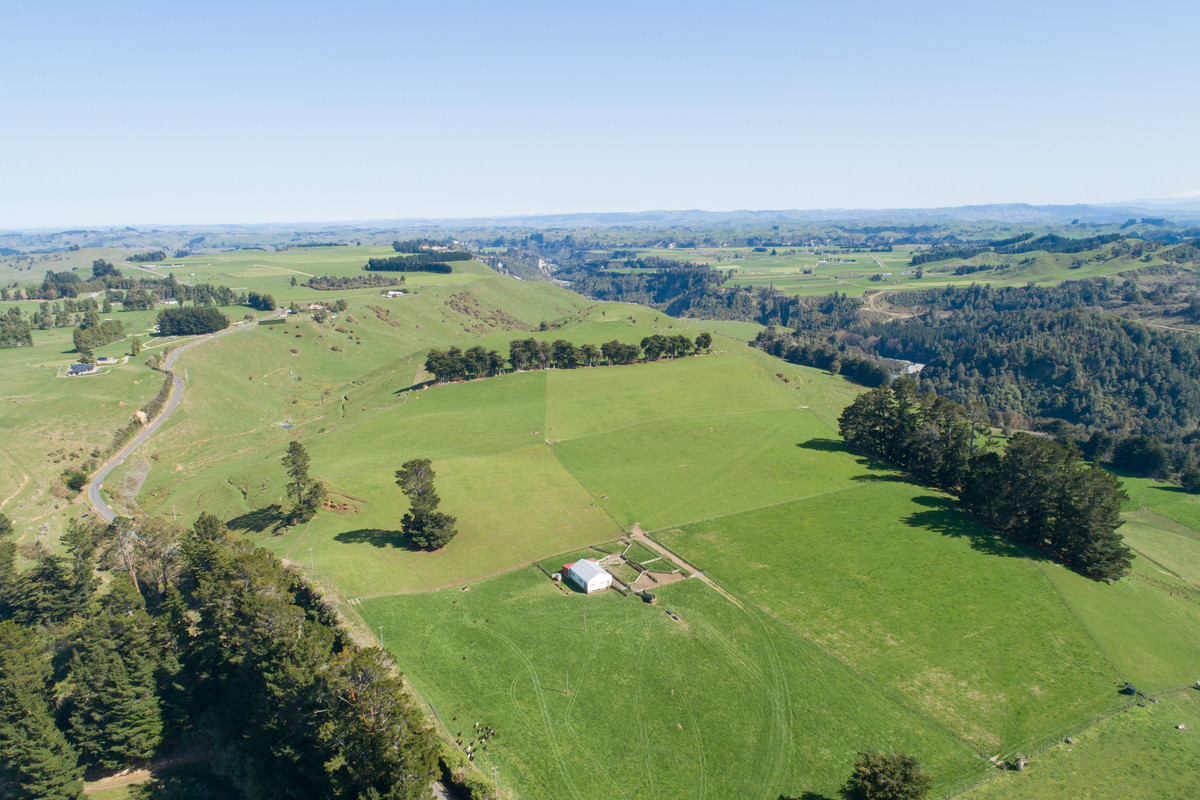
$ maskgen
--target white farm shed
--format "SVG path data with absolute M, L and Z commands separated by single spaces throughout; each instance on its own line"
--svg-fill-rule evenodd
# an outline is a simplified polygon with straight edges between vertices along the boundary
M 612 584 L 612 576 L 606 571 L 593 559 L 582 559 L 571 564 L 568 570 L 568 577 L 581 589 L 588 594 L 609 588 Z

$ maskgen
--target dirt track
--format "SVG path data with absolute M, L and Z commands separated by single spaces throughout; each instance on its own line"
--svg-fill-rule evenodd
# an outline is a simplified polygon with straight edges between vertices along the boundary
M 743 604 L 736 598 L 713 581 L 705 574 L 663 546 L 648 537 L 636 522 L 631 528 L 631 534 L 632 538 L 673 561 L 696 578 L 707 584 L 740 609 L 745 610 Z

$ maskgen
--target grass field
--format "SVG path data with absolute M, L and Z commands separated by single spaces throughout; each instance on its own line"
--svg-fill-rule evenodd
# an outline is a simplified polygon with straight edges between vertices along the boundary
M 1051 800 L 1067 797 L 1083 800 L 1109 800 L 1113 798 L 1134 797 L 1146 800 L 1175 800 L 1196 795 L 1196 776 L 1200 770 L 1200 750 L 1194 738 L 1200 727 L 1200 694 L 1193 689 L 1182 692 L 1163 695 L 1159 702 L 1118 714 L 1073 737 L 1073 744 L 1059 744 L 1037 758 L 1030 769 L 1022 772 L 1003 772 L 968 795 L 973 800 Z
M 1027 283 L 1054 284 L 1067 280 L 1114 275 L 1121 271 L 1147 266 L 1146 262 L 1130 258 L 1097 258 L 1074 268 L 1077 255 L 1038 252 L 1013 256 L 999 256 L 987 253 L 968 259 L 952 259 L 922 265 L 923 276 L 919 278 L 911 264 L 912 248 L 898 248 L 891 252 L 844 252 L 828 248 L 776 247 L 776 255 L 746 247 L 702 247 L 697 249 L 643 249 L 640 255 L 705 264 L 727 272 L 731 284 L 751 286 L 771 286 L 788 294 L 817 295 L 839 292 L 854 296 L 877 290 L 901 290 L 987 283 L 996 286 L 1022 286 Z M 993 268 L 965 275 L 955 275 L 955 270 L 962 264 L 989 266 Z
M 274 253 L 248 251 L 186 260 L 176 277 L 268 292 L 279 302 L 348 299 L 349 311 L 320 325 L 305 314 L 233 334 L 186 353 L 178 366 L 189 384 L 182 408 L 139 455 L 110 478 L 110 494 L 136 485 L 142 510 L 189 520 L 210 510 L 328 586 L 345 614 L 378 634 L 453 736 L 479 722 L 498 731 L 475 764 L 500 767 L 502 786 L 525 799 L 583 796 L 595 779 L 610 796 L 832 798 L 861 747 L 916 753 L 944 792 L 994 773 L 986 757 L 1032 751 L 1090 723 L 1120 703 L 1115 682 L 1128 679 L 1150 692 L 1188 684 L 1200 655 L 1200 505 L 1150 482 L 1129 481 L 1128 536 L 1139 557 L 1134 575 L 1114 585 L 1092 583 L 989 534 L 940 496 L 844 450 L 836 435 L 836 417 L 858 390 L 843 379 L 773 359 L 743 344 L 753 327 L 675 319 L 639 306 L 594 303 L 553 285 L 505 279 L 472 262 L 449 276 L 409 276 L 407 296 L 385 301 L 376 290 L 323 293 L 289 285 L 292 275 L 350 274 L 387 248 L 325 248 Z M 65 332 L 52 332 L 32 350 L 0 351 L 0 377 L 14 381 L 0 412 L 16 433 L 1 451 L 17 489 L 8 504 L 26 534 L 49 512 L 61 519 L 81 509 L 36 493 L 56 463 L 32 464 L 21 451 L 57 434 L 68 449 L 104 441 L 162 381 L 138 363 L 81 382 L 54 378 L 55 359 L 68 360 Z M 532 337 L 594 343 L 705 329 L 715 331 L 714 353 L 654 364 L 524 373 L 423 388 L 421 366 L 430 347 L 482 345 L 506 353 L 509 339 Z M 587 598 L 552 583 L 531 564 L 557 565 L 597 544 L 612 542 L 636 524 L 708 575 L 721 592 L 696 577 L 660 588 L 657 607 L 613 592 Z M 443 510 L 458 516 L 459 537 L 436 554 L 409 550 L 398 531 L 406 505 L 393 471 L 414 456 L 433 459 Z M 301 439 L 334 504 L 308 524 L 275 535 L 273 505 L 287 502 L 280 456 L 291 439 Z
M 493 727 L 498 733 L 476 760 L 485 767 L 499 763 L 503 785 L 517 787 L 521 797 L 589 797 L 597 780 L 607 796 L 630 798 L 642 796 L 703 798 L 799 796 L 804 791 L 832 794 L 856 746 L 903 747 L 918 753 L 941 775 L 970 771 L 979 759 L 947 732 L 753 607 L 741 610 L 696 580 L 663 587 L 660 602 L 681 617 L 677 623 L 658 608 L 612 592 L 591 598 L 561 589 L 531 567 L 459 590 L 367 600 L 360 607 L 369 627 L 380 626 L 389 648 L 405 655 L 406 672 L 424 697 L 438 709 L 451 734 L 474 738 L 474 722 Z

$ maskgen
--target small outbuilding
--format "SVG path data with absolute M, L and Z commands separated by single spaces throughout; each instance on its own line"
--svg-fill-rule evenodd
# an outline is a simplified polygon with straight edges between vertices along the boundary
M 95 370 L 95 366 L 81 363 L 77 363 L 71 365 L 67 373 L 68 376 L 74 376 L 89 373 Z
M 584 592 L 589 594 L 610 588 L 612 584 L 612 576 L 593 559 L 583 559 L 565 566 L 565 576 Z

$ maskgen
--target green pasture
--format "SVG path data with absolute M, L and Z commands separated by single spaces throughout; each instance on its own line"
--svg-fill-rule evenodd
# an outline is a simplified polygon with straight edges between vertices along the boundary
M 727 272 L 730 285 L 771 286 L 785 293 L 809 296 L 840 292 L 854 296 L 881 289 L 900 290 L 986 283 L 996 286 L 1020 286 L 1030 282 L 1049 284 L 1090 277 L 1112 276 L 1121 271 L 1146 266 L 1144 262 L 1126 257 L 1093 260 L 1073 269 L 1075 259 L 1095 254 L 1052 254 L 1037 252 L 1006 256 L 984 253 L 969 259 L 951 259 L 921 265 L 924 277 L 916 278 L 917 267 L 911 267 L 912 249 L 898 248 L 892 252 L 842 252 L 826 248 L 788 247 L 775 248 L 777 254 L 755 252 L 749 247 L 702 247 L 695 249 L 673 249 L 651 248 L 640 251 L 642 256 L 705 264 Z M 995 268 L 966 275 L 954 275 L 955 269 L 961 264 L 990 265 Z M 882 275 L 881 281 L 870 278 L 877 274 Z
M 752 606 L 741 609 L 695 579 L 662 588 L 657 607 L 613 592 L 587 597 L 553 583 L 531 567 L 455 589 L 363 601 L 358 607 L 367 626 L 379 632 L 419 692 L 436 710 L 449 733 L 472 743 L 476 722 L 497 732 L 474 760 L 483 773 L 498 765 L 502 788 L 511 787 L 524 799 L 591 797 L 599 785 L 609 797 L 760 798 L 797 797 L 808 791 L 832 796 L 860 747 L 901 748 L 916 753 L 935 774 L 957 776 L 978 770 L 984 760 L 940 726 L 922 717 L 895 695 L 867 679 Z M 679 623 L 668 617 L 663 608 L 676 612 Z
M 139 487 L 136 503 L 148 513 L 191 519 L 208 510 L 318 579 L 377 632 L 452 735 L 479 721 L 499 734 L 475 761 L 525 798 L 581 796 L 595 779 L 607 795 L 685 797 L 832 797 L 861 747 L 913 752 L 945 791 L 991 773 L 987 756 L 1035 749 L 1087 724 L 1120 703 L 1115 681 L 1128 679 L 1149 691 L 1187 684 L 1200 658 L 1200 503 L 1154 483 L 1128 480 L 1127 537 L 1139 555 L 1133 575 L 1113 585 L 1091 582 L 988 533 L 949 501 L 845 450 L 836 436 L 836 416 L 860 389 L 839 377 L 785 363 L 744 345 L 754 328 L 676 319 L 640 306 L 594 303 L 553 285 L 504 279 L 474 261 L 449 276 L 409 275 L 403 298 L 383 299 L 377 290 L 323 293 L 288 285 L 290 275 L 350 273 L 390 248 L 323 248 L 196 257 L 172 268 L 178 278 L 270 292 L 282 303 L 346 298 L 350 309 L 323 323 L 295 314 L 279 325 L 249 327 L 187 352 L 177 366 L 189 386 L 178 415 L 106 485 L 111 497 Z M 0 447 L 5 509 L 27 536 L 43 522 L 81 511 L 46 493 L 63 453 L 105 442 L 162 383 L 140 360 L 94 378 L 59 379 L 54 368 L 70 361 L 67 331 L 35 332 L 37 348 L 0 351 L 4 427 L 15 432 Z M 484 346 L 506 354 L 510 339 L 533 337 L 593 343 L 717 330 L 712 353 L 650 364 L 524 373 L 424 388 L 422 364 L 429 348 Z M 532 564 L 556 565 L 623 534 L 637 523 L 730 593 L 735 602 L 694 578 L 661 588 L 658 607 L 612 592 L 588 598 L 548 581 Z M 458 517 L 459 537 L 436 554 L 410 550 L 399 531 L 407 503 L 393 480 L 404 460 L 432 458 L 443 510 Z M 309 523 L 277 534 L 278 506 L 288 504 L 281 456 L 291 439 L 302 440 L 333 504 Z M 632 557 L 655 557 L 639 544 Z
M 0 441 L 0 511 L 15 522 L 21 544 L 38 541 L 53 548 L 69 517 L 82 513 L 84 507 L 73 505 L 73 496 L 59 485 L 62 472 L 69 468 L 77 468 L 110 445 L 114 435 L 162 386 L 164 376 L 143 366 L 149 353 L 120 366 L 101 366 L 95 374 L 66 378 L 66 369 L 76 360 L 69 328 L 33 332 L 33 348 L 0 349 L 0 428 L 5 429 Z M 128 352 L 129 339 L 99 348 L 95 355 L 119 358 Z M 136 324 L 126 324 L 131 333 L 141 333 L 144 343 L 149 340 Z
M 1159 696 L 1159 702 L 1133 707 L 1073 736 L 1071 744 L 1062 743 L 1034 757 L 1029 768 L 1023 772 L 997 771 L 989 781 L 963 796 L 972 800 L 1055 800 L 1068 797 L 1080 800 L 1109 800 L 1113 798 L 1144 798 L 1148 800 L 1171 800 L 1196 796 L 1196 776 L 1200 771 L 1200 750 L 1194 738 L 1200 727 L 1200 692 L 1190 690 Z
M 655 533 L 656 537 L 739 596 L 745 597 L 843 662 L 882 685 L 983 752 L 994 755 L 1037 735 L 1052 737 L 1066 722 L 1118 701 L 1113 682 L 1120 675 L 1045 578 L 1035 560 L 972 522 L 941 495 L 859 468 L 861 481 L 839 492 Z

